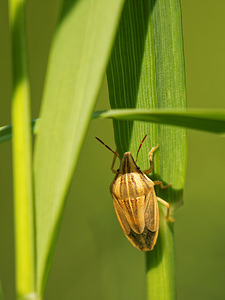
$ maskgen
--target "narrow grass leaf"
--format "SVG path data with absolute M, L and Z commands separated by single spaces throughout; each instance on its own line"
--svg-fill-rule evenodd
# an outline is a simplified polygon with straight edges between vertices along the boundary
M 0 127 L 0 143 L 3 142 L 10 140 L 11 140 L 12 136 L 12 129 L 13 129 L 12 125 L 7 125 Z M 31 121 L 31 133 L 36 134 L 37 134 L 39 123 L 39 119 L 36 119 Z
M 104 73 L 120 16 L 123 4 L 123 0 L 97 0 L 79 1 L 64 0 L 61 14 L 50 55 L 49 63 L 41 113 L 41 122 L 35 148 L 35 167 L 34 171 L 35 181 L 36 222 L 37 238 L 37 278 L 38 290 L 42 293 L 45 286 L 60 221 L 66 197 L 74 169 L 95 103 Z
M 4 142 L 10 140 L 11 140 L 12 136 L 12 125 L 7 125 L 0 127 L 0 142 Z
M 97 111 L 93 112 L 92 119 L 105 119 L 107 118 L 121 120 L 136 120 L 156 123 L 182 127 L 189 129 L 199 130 L 209 132 L 223 134 L 225 133 L 225 112 L 223 109 L 219 110 L 203 109 L 189 109 L 180 111 L 174 110 L 162 110 L 162 109 L 155 111 L 151 110 L 129 109 L 114 109 L 107 111 Z M 12 137 L 12 125 L 8 125 L 0 127 L 0 143 L 6 141 L 10 140 Z M 41 120 L 37 119 L 31 121 L 31 130 L 33 134 L 37 134 L 40 121 Z
M 223 134 L 225 133 L 225 111 L 223 110 L 192 109 L 179 111 L 175 109 L 166 110 L 160 109 L 155 111 L 151 110 L 131 109 L 114 109 L 107 111 L 97 111 L 93 113 L 93 118 L 111 118 L 115 120 L 136 120 L 156 123 L 182 127 L 198 130 L 216 133 Z

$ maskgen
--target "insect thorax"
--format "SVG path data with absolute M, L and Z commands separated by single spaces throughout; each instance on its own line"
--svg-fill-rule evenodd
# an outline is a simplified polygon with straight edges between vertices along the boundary
M 146 175 L 139 171 L 140 172 L 135 172 L 123 174 L 117 174 L 116 178 L 115 178 L 110 187 L 110 192 L 115 195 L 116 198 L 125 200 L 126 199 L 135 199 L 144 195 L 147 195 L 149 192 L 154 186 L 153 182 L 149 179 Z

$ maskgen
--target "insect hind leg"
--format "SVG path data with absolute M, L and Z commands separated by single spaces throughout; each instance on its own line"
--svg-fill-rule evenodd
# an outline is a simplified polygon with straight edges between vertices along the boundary
M 158 197 L 157 196 L 157 200 L 165 206 L 167 207 L 167 217 L 166 215 L 167 220 L 171 222 L 175 222 L 175 220 L 174 219 L 169 217 L 170 205 L 169 203 L 162 199 Z

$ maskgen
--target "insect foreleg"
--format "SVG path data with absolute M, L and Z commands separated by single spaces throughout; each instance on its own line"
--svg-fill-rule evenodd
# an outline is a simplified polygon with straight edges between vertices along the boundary
M 117 172 L 118 171 L 114 170 L 114 166 L 115 164 L 116 158 L 118 154 L 117 150 L 116 150 L 114 155 L 112 164 L 111 169 L 112 172 L 116 174 Z
M 165 206 L 167 207 L 167 219 L 172 222 L 176 221 L 175 220 L 169 217 L 169 213 L 170 207 L 169 203 L 162 199 L 158 197 L 157 196 L 157 200 Z
M 162 182 L 163 181 L 160 181 L 156 180 L 158 181 L 153 181 L 154 183 L 154 185 L 160 185 L 160 188 L 163 189 L 170 187 L 172 184 L 171 183 L 168 185 L 164 186 Z
M 150 174 L 153 170 L 153 161 L 152 156 L 153 158 L 153 152 L 160 146 L 156 145 L 158 146 L 152 148 L 148 155 L 149 157 L 150 165 L 150 169 L 143 171 L 145 174 Z

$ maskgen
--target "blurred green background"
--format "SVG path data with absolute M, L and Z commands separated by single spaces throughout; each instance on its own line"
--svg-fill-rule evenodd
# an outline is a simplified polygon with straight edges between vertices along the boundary
M 85 140 L 69 194 L 47 287 L 45 299 L 51 300 L 90 299 L 145 299 L 145 256 L 130 245 L 124 236 L 115 215 L 109 189 L 113 176 L 110 171 L 112 154 L 93 138 L 98 136 L 114 149 L 114 145 L 112 122 L 108 120 L 95 121 L 91 123 Z M 178 299 L 225 299 L 225 186 L 224 182 L 225 158 L 225 140 L 221 136 L 188 130 L 188 152 L 186 182 L 184 194 L 184 206 L 179 208 L 175 216 L 176 270 Z M 224 37 L 225 21 L 225 0 L 183 0 L 182 5 L 187 84 L 188 107 L 225 108 L 225 57 L 225 41 Z M 27 13 L 29 60 L 29 69 L 31 78 L 32 118 L 38 117 L 48 54 L 60 0 L 39 1 L 28 1 Z M 0 255 L 0 275 L 5 299 L 15 299 L 14 280 L 14 265 L 13 216 L 11 142 L 0 144 L 0 234 L 1 238 Z M 1 93 L 0 126 L 10 123 L 11 67 L 10 57 L 7 0 L 0 0 L 0 89 Z M 104 81 L 96 109 L 108 109 L 107 89 Z

